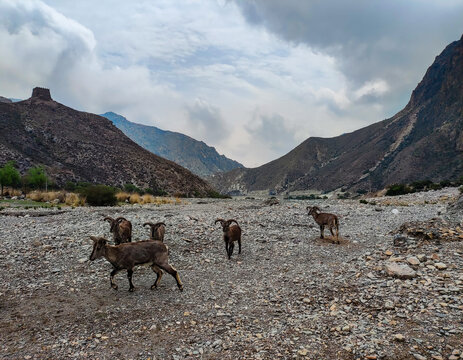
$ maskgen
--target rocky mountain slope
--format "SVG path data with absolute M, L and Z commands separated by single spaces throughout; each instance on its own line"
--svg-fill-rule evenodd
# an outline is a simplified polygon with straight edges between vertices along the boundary
M 274 190 L 278 192 L 313 189 L 318 190 L 332 190 L 342 187 L 354 189 L 375 190 L 383 188 L 389 184 L 428 179 L 434 181 L 456 178 L 463 175 L 463 37 L 458 41 L 453 42 L 438 56 L 412 94 L 409 102 L 404 109 L 393 117 L 350 133 L 333 138 L 309 138 L 285 156 L 254 169 L 236 169 L 224 174 L 218 174 L 211 179 L 212 183 L 223 192 L 234 190 L 245 192 L 256 190 Z
M 156 127 L 138 124 L 127 120 L 126 118 L 113 112 L 108 112 L 101 115 L 107 118 L 127 136 L 141 146 L 155 154 L 175 162 L 200 176 L 207 176 L 219 172 L 229 171 L 233 169 L 243 167 L 243 165 L 220 154 L 215 149 L 202 142 L 180 133 L 162 130 Z
M 106 118 L 94 114 L 77 111 L 52 100 L 49 89 L 35 88 L 31 98 L 17 103 L 0 102 L 0 165 L 9 160 L 15 160 L 22 171 L 34 165 L 44 165 L 48 173 L 56 183 L 61 185 L 68 181 L 85 181 L 115 185 L 131 183 L 143 188 L 161 189 L 173 193 L 205 195 L 213 189 L 203 180 L 189 171 L 171 161 L 159 157 L 142 148 L 127 137 Z

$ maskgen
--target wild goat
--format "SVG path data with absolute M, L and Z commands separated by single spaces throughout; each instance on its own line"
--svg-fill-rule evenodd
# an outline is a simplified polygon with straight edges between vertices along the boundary
M 324 231 L 325 225 L 329 226 L 329 229 L 332 235 L 332 236 L 336 236 L 336 242 L 339 244 L 340 243 L 339 238 L 339 223 L 338 218 L 336 215 L 328 213 L 322 213 L 320 209 L 316 206 L 310 207 L 309 206 L 305 209 L 309 210 L 308 215 L 313 217 L 315 221 L 320 227 L 320 238 L 323 239 L 324 237 Z M 337 228 L 336 229 L 336 235 L 333 232 L 333 227 Z
M 239 255 L 241 252 L 241 229 L 237 221 L 233 219 L 225 220 L 220 218 L 215 220 L 215 223 L 220 222 L 223 229 L 223 237 L 225 244 L 226 251 L 229 259 L 231 259 L 231 255 L 233 254 L 234 242 L 237 241 L 239 246 Z M 237 223 L 235 225 L 229 226 L 233 222 Z
M 151 287 L 151 289 L 157 288 L 161 279 L 163 274 L 162 269 L 172 275 L 176 280 L 178 288 L 183 292 L 183 285 L 176 269 L 171 266 L 168 262 L 168 249 L 166 245 L 159 241 L 153 241 L 149 240 L 130 243 L 126 243 L 118 245 L 109 245 L 107 240 L 102 237 L 98 237 L 90 236 L 94 243 L 92 252 L 89 259 L 92 261 L 102 257 L 106 258 L 113 266 L 113 270 L 110 275 L 110 283 L 112 288 L 117 290 L 118 286 L 114 282 L 114 276 L 122 270 L 126 269 L 130 287 L 128 291 L 133 292 L 135 288 L 132 282 L 133 268 L 137 265 L 148 264 L 157 275 L 155 283 Z
M 143 223 L 143 227 L 147 226 L 146 225 L 150 226 L 150 240 L 158 240 L 163 242 L 164 240 L 165 230 L 166 224 L 162 222 L 157 222 L 159 223 L 154 224 L 150 222 Z
M 132 232 L 132 223 L 123 217 L 119 217 L 114 219 L 108 216 L 102 220 L 109 222 L 111 226 L 110 228 L 110 232 L 113 233 L 113 239 L 115 244 L 118 245 L 122 243 L 131 242 Z

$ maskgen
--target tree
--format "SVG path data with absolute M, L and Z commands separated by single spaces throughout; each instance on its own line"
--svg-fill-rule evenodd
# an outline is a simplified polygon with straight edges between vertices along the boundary
M 44 168 L 41 166 L 35 166 L 37 167 L 33 167 L 28 170 L 27 179 L 27 184 L 32 188 L 42 188 L 47 184 L 48 180 Z
M 4 186 L 9 186 L 14 187 L 18 185 L 20 185 L 21 178 L 19 173 L 18 170 L 14 167 L 15 163 L 14 161 L 9 161 L 1 168 L 0 169 L 0 177 L 1 193 L 0 193 L 3 197 L 3 192 Z

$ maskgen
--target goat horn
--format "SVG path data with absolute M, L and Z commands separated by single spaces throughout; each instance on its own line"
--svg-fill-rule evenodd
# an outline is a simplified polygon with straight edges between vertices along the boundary
M 149 227 L 153 227 L 156 225 L 150 222 L 147 222 L 143 224 L 143 228 L 144 227 L 147 225 L 151 226 Z
M 219 218 L 215 220 L 214 224 L 217 224 L 215 223 L 219 222 L 223 223 L 225 220 L 221 218 Z
M 162 225 L 166 226 L 167 225 L 163 222 L 159 222 L 155 224 L 154 223 L 154 227 L 158 227 Z
M 230 223 L 235 222 L 239 227 L 239 225 L 237 221 L 233 219 L 229 219 L 228 222 Z
M 126 221 L 128 220 L 123 217 L 119 217 L 114 220 L 117 222 L 119 222 L 125 220 Z
M 116 221 L 114 219 L 108 216 L 109 217 L 106 217 L 102 220 L 104 221 L 109 220 L 111 222 Z

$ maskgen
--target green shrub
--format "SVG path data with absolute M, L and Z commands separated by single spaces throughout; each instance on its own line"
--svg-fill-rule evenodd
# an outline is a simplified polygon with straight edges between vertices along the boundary
M 459 189 L 460 193 L 463 193 L 463 187 L 462 185 Z
M 228 195 L 224 195 L 216 191 L 213 190 L 208 192 L 206 197 L 210 198 L 225 199 L 231 199 L 232 197 Z
M 141 195 L 145 192 L 133 184 L 128 183 L 124 185 L 124 189 L 126 192 L 133 193 L 137 193 Z
M 9 186 L 14 187 L 19 186 L 21 182 L 21 178 L 19 173 L 14 166 L 15 166 L 15 162 L 13 161 L 9 161 L 1 168 L 0 169 L 0 182 L 1 190 L 0 195 L 3 195 L 3 190 L 4 186 Z
M 417 191 L 421 191 L 427 189 L 429 189 L 432 184 L 432 181 L 428 180 L 419 180 L 421 181 L 416 181 L 411 183 L 410 186 L 411 187 L 415 190 Z
M 81 193 L 86 197 L 86 201 L 89 205 L 96 206 L 112 206 L 117 204 L 117 200 L 115 195 L 117 190 L 116 188 L 104 185 L 94 185 L 86 187 Z
M 42 166 L 37 166 L 29 169 L 27 174 L 26 177 L 26 182 L 29 187 L 33 189 L 43 189 L 49 181 L 44 169 Z
M 407 194 L 412 192 L 412 189 L 405 184 L 393 184 L 388 187 L 386 193 L 387 196 L 394 196 Z
M 364 200 L 365 199 L 360 199 L 359 202 L 363 204 L 368 204 L 368 201 Z

